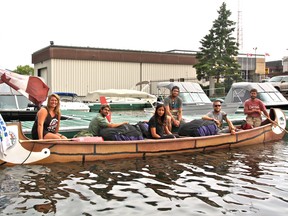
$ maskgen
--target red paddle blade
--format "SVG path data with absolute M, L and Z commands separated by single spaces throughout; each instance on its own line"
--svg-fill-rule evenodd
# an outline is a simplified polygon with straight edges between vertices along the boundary
M 107 105 L 105 104 L 109 105 L 109 103 L 107 101 L 105 96 L 100 96 L 100 101 L 101 105 Z M 106 117 L 109 122 L 111 122 L 111 113 L 112 115 L 111 111 L 111 109 L 109 113 Z

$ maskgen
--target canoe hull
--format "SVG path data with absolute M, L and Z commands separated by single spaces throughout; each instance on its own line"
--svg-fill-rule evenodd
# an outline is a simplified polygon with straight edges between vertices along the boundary
M 202 137 L 187 137 L 175 139 L 167 139 L 159 140 L 151 139 L 135 141 L 73 141 L 69 140 L 65 141 L 26 140 L 21 143 L 22 147 L 29 151 L 36 152 L 40 152 L 44 149 L 50 149 L 50 156 L 33 163 L 42 164 L 60 162 L 67 162 L 78 161 L 82 162 L 89 161 L 113 159 L 133 157 L 145 157 L 155 155 L 189 152 L 207 151 L 222 148 L 229 148 L 272 142 L 282 139 L 285 136 L 286 118 L 283 112 L 281 112 L 282 117 L 277 120 L 277 123 L 282 129 L 275 125 L 267 124 L 253 129 L 238 131 L 235 135 L 227 134 Z M 25 137 L 21 132 L 21 124 L 19 127 L 19 139 L 24 141 Z

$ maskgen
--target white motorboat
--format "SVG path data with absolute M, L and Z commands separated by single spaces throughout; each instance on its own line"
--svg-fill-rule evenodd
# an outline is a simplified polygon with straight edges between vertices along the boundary
M 204 115 L 206 114 L 213 109 L 212 105 L 213 103 L 205 93 L 201 87 L 200 84 L 196 83 L 188 82 L 160 82 L 157 84 L 158 94 L 158 100 L 163 101 L 165 97 L 169 95 L 171 90 L 174 86 L 178 86 L 180 90 L 179 95 L 182 99 L 183 103 L 183 115 Z M 234 114 L 237 110 L 240 105 L 240 103 L 224 103 L 226 102 L 222 103 L 222 110 L 224 111 L 228 114 Z
M 239 108 L 238 112 L 243 112 L 243 105 L 245 101 L 246 100 L 250 98 L 250 90 L 253 89 L 257 89 L 259 99 L 262 100 L 266 107 L 267 108 L 280 108 L 284 110 L 288 110 L 288 101 L 272 84 L 268 82 L 262 83 L 240 82 L 238 83 L 233 83 L 228 93 L 225 98 L 224 102 L 227 103 L 241 103 L 240 110 Z
M 60 110 L 74 111 L 78 111 L 89 112 L 90 110 L 89 106 L 81 101 L 76 93 L 68 92 L 53 92 L 58 95 L 59 95 L 60 99 Z M 47 104 L 47 100 L 42 104 L 46 106 Z
M 141 90 L 129 89 L 106 89 L 93 91 L 88 93 L 86 97 L 82 100 L 89 103 L 89 106 L 92 112 L 93 111 L 98 112 L 101 105 L 101 97 L 105 97 L 107 102 L 111 107 L 112 110 L 142 110 L 145 108 L 149 108 L 153 107 L 153 103 L 154 105 L 157 100 L 157 97 L 144 91 L 145 87 L 140 91 Z M 142 82 L 138 84 L 136 84 L 136 86 L 142 84 L 149 85 L 149 83 L 147 82 Z

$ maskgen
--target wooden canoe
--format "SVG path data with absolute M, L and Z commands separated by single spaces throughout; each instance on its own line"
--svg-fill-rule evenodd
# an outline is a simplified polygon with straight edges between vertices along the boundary
M 188 137 L 173 139 L 166 139 L 160 140 L 152 139 L 148 139 L 137 141 L 102 141 L 100 137 L 91 138 L 88 140 L 53 140 L 30 140 L 22 134 L 21 123 L 10 123 L 7 128 L 16 130 L 16 141 L 14 146 L 7 150 L 6 156 L 0 155 L 0 162 L 7 162 L 7 164 L 24 164 L 28 163 L 39 164 L 79 161 L 84 163 L 86 161 L 104 160 L 111 159 L 133 157 L 145 157 L 153 155 L 201 151 L 214 150 L 220 148 L 228 148 L 272 142 L 282 139 L 286 132 L 286 118 L 281 109 L 270 109 L 270 115 L 272 120 L 276 120 L 274 124 L 267 120 L 264 121 L 262 126 L 248 130 L 244 130 L 238 131 L 235 135 L 225 134 L 202 137 Z

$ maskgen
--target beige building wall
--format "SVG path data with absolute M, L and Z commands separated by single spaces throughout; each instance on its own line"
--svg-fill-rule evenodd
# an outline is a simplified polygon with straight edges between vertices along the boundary
M 69 92 L 74 92 L 81 96 L 85 96 L 88 92 L 100 89 L 130 89 L 134 85 L 140 81 L 163 80 L 184 78 L 184 79 L 196 77 L 196 71 L 192 65 L 157 64 L 149 63 L 138 63 L 122 62 L 100 61 L 76 60 L 51 59 L 34 65 L 35 75 L 39 75 L 39 71 L 41 71 L 41 77 L 43 77 L 50 88 L 50 93 L 58 91 Z
M 265 66 L 266 68 L 265 58 L 257 58 L 256 61 L 256 73 L 261 75 L 265 75 Z

